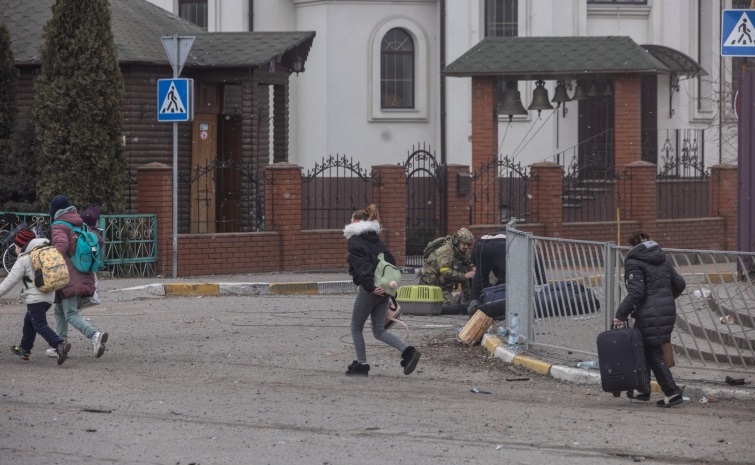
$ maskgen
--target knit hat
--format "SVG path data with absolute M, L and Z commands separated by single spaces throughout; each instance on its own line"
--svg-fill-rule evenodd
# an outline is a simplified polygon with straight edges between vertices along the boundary
M 49 215 L 50 213 L 50 220 L 53 221 L 56 213 L 59 210 L 67 208 L 71 206 L 69 199 L 64 195 L 56 195 L 52 200 L 50 204 Z
M 82 220 L 85 224 L 91 228 L 97 228 L 97 224 L 100 216 L 101 209 L 99 205 L 95 204 L 91 204 L 84 209 L 80 216 Z
M 32 230 L 28 229 L 21 229 L 16 235 L 14 239 L 15 243 L 18 247 L 22 249 L 32 240 L 36 238 L 36 234 Z

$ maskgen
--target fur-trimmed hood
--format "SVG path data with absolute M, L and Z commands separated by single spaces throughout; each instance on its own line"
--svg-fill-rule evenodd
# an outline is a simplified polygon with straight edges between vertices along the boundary
M 381 227 L 378 221 L 361 221 L 348 224 L 344 227 L 343 234 L 347 240 L 354 236 L 362 235 L 366 233 L 373 232 L 378 235 L 381 231 Z

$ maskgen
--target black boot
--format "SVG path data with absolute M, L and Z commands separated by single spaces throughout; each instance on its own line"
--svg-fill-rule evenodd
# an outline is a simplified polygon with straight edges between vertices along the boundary
M 412 346 L 408 346 L 402 353 L 401 358 L 402 356 L 401 366 L 404 367 L 404 374 L 407 375 L 411 374 L 415 369 L 421 355 L 422 354 Z
M 362 364 L 355 360 L 347 367 L 347 371 L 344 373 L 348 376 L 362 376 L 367 377 L 369 372 L 370 368 L 369 364 Z

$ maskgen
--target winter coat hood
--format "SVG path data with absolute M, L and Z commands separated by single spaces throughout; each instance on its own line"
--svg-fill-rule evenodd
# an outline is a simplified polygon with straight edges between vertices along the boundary
M 666 258 L 664 253 L 660 246 L 655 241 L 646 241 L 639 244 L 630 250 L 626 257 L 627 260 L 632 259 L 639 260 L 654 265 L 659 265 L 666 262 Z
M 361 221 L 348 224 L 344 227 L 343 235 L 347 240 L 354 236 L 361 235 L 366 235 L 369 233 L 374 233 L 375 238 L 377 239 L 377 235 L 381 232 L 381 227 L 379 222 L 375 221 Z M 371 241 L 376 243 L 376 240 Z
M 33 249 L 37 247 L 46 246 L 50 245 L 49 239 L 43 238 L 35 238 L 30 241 L 24 248 L 21 255 L 25 255 L 30 253 Z

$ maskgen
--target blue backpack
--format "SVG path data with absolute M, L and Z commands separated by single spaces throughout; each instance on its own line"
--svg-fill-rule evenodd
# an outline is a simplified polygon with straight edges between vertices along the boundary
M 70 258 L 75 269 L 83 273 L 90 273 L 98 271 L 103 265 L 103 261 L 101 256 L 98 238 L 97 234 L 89 230 L 85 223 L 80 227 L 76 227 L 65 221 L 59 220 L 53 222 L 52 225 L 60 224 L 64 224 L 71 228 L 72 232 L 78 236 L 74 253 Z

